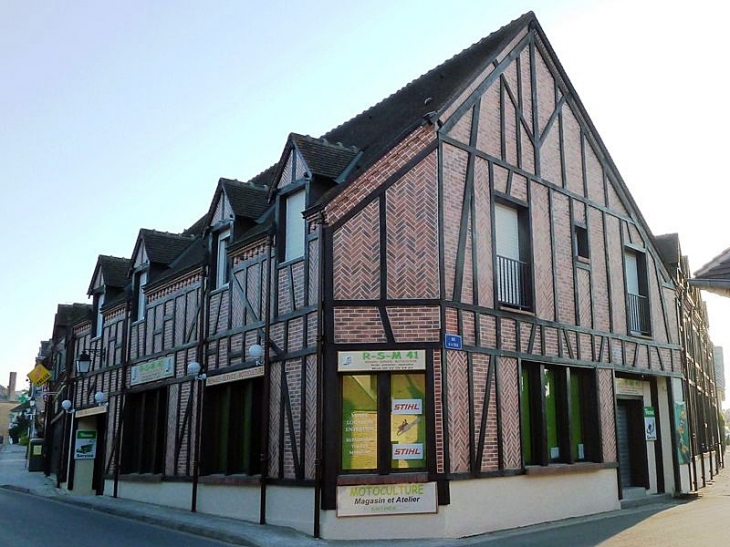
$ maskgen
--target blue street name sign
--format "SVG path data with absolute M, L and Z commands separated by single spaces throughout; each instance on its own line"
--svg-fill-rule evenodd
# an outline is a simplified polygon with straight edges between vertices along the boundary
M 450 334 L 445 334 L 444 344 L 446 349 L 462 350 L 462 338 L 460 335 Z

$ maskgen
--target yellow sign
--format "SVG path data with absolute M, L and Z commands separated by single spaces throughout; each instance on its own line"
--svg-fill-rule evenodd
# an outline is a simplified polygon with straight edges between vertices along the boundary
M 26 375 L 35 386 L 39 387 L 43 385 L 51 379 L 51 374 L 42 364 L 37 364 L 35 368 L 31 372 Z

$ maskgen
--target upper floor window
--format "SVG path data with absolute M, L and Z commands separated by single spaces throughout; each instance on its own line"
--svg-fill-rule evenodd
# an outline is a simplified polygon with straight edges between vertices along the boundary
M 95 314 L 94 322 L 92 328 L 92 337 L 100 336 L 103 331 L 103 315 L 101 310 L 103 306 L 105 298 L 105 294 L 103 291 L 94 295 L 93 304 L 94 316 Z
M 284 260 L 287 261 L 300 257 L 304 255 L 305 235 L 305 221 L 301 214 L 305 208 L 305 189 L 301 190 L 286 196 L 284 206 L 285 230 L 283 234 L 284 240 Z
M 590 259 L 590 252 L 588 235 L 588 231 L 586 227 L 579 224 L 574 224 L 574 244 L 575 256 L 586 260 Z
M 146 306 L 146 301 L 145 286 L 147 282 L 147 270 L 141 270 L 134 273 L 133 282 L 134 299 L 133 302 L 133 316 L 135 321 L 137 321 L 145 318 Z
M 530 262 L 529 228 L 528 223 L 527 210 L 521 207 L 497 203 L 495 207 L 495 238 L 497 299 L 499 303 L 521 309 L 532 309 L 532 286 Z
M 213 248 L 214 258 L 213 262 L 214 272 L 213 276 L 214 282 L 214 289 L 221 288 L 227 285 L 230 279 L 230 265 L 227 252 L 231 237 L 231 233 L 230 229 L 226 229 L 214 234 L 214 239 Z
M 651 333 L 646 266 L 646 258 L 643 252 L 626 249 L 625 254 L 625 268 L 627 299 L 628 330 L 632 334 L 648 335 Z

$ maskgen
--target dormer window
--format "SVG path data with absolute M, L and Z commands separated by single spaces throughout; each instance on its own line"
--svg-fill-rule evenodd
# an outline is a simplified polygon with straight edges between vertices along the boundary
M 224 287 L 229 283 L 231 271 L 230 264 L 228 257 L 227 251 L 231 238 L 231 230 L 228 228 L 214 234 L 213 245 L 213 265 L 214 271 L 212 277 L 214 281 L 214 289 L 218 289 Z
M 146 301 L 145 286 L 147 282 L 147 270 L 142 270 L 134 272 L 133 285 L 134 296 L 133 305 L 134 307 L 133 312 L 134 321 L 138 321 L 144 319 L 146 310 Z
M 101 311 L 104 303 L 105 296 L 105 292 L 101 291 L 94 295 L 93 305 L 94 315 L 94 320 L 92 336 L 101 336 L 103 331 L 103 315 Z
M 284 261 L 288 261 L 304 256 L 305 234 L 305 221 L 302 214 L 305 208 L 305 190 L 302 189 L 284 197 L 284 215 L 285 223 L 283 235 L 284 241 Z

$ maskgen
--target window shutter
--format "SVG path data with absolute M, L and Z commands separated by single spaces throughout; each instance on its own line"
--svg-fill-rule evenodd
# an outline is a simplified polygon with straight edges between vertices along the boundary
M 496 251 L 497 255 L 514 260 L 520 260 L 519 231 L 519 226 L 517 210 L 511 207 L 500 204 L 495 204 Z

